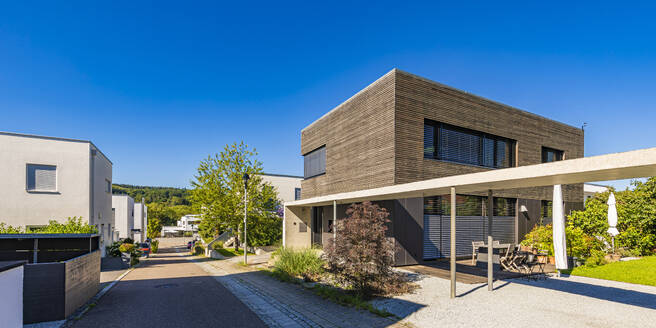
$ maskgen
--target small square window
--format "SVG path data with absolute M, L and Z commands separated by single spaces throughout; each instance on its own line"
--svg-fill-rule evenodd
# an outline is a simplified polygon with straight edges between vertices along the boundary
M 27 191 L 46 191 L 53 192 L 57 190 L 56 177 L 56 166 L 52 165 L 27 164 Z

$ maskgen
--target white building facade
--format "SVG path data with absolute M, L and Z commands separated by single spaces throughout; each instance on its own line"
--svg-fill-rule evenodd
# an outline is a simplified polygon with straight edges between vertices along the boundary
M 148 219 L 147 212 L 147 206 L 142 202 L 134 204 L 134 235 L 135 241 L 145 242 L 147 238 Z
M 91 141 L 0 132 L 0 180 L 2 184 L 0 191 L 0 222 L 14 226 L 33 227 L 46 226 L 51 219 L 63 223 L 70 217 L 81 217 L 83 221 L 96 226 L 101 236 L 101 247 L 103 254 L 106 244 L 111 241 L 111 232 L 115 226 L 112 217 L 112 163 Z
M 301 196 L 301 182 L 303 179 L 303 177 L 290 175 L 272 174 L 263 173 L 261 176 L 264 182 L 270 183 L 275 189 L 278 194 L 279 199 L 284 202 L 288 202 L 296 200 L 300 200 Z
M 606 186 L 594 184 L 587 183 L 583 185 L 584 197 L 584 201 L 586 201 L 591 198 L 594 197 L 595 194 L 600 193 L 606 192 L 609 188 Z
M 134 239 L 134 210 L 135 204 L 133 198 L 127 195 L 112 195 L 112 204 L 114 212 L 116 229 L 115 234 L 115 240 L 129 238 Z

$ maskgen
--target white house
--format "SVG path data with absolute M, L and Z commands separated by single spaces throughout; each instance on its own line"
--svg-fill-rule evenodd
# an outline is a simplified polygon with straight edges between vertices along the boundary
M 181 227 L 183 231 L 191 231 L 195 232 L 198 231 L 198 224 L 200 223 L 201 219 L 200 215 L 195 215 L 189 214 L 182 217 L 181 218 L 177 223 L 178 227 Z
M 143 242 L 146 240 L 147 236 L 148 217 L 147 216 L 147 206 L 142 202 L 134 204 L 134 235 L 135 241 Z
M 104 255 L 105 244 L 111 241 L 111 233 L 114 226 L 112 214 L 112 163 L 91 141 L 4 132 L 0 132 L 0 179 L 2 186 L 0 190 L 0 221 L 13 226 L 39 227 L 47 225 L 51 219 L 64 223 L 68 217 L 82 217 L 83 221 L 96 226 L 101 236 L 101 248 Z
M 116 232 L 115 239 L 129 238 L 134 239 L 134 234 L 133 230 L 135 225 L 134 220 L 135 215 L 134 210 L 135 204 L 133 199 L 127 195 L 112 195 L 112 206 L 114 211 Z
M 594 184 L 587 183 L 583 185 L 584 197 L 584 201 L 586 201 L 591 198 L 595 196 L 594 195 L 598 193 L 602 193 L 608 190 L 608 187 L 606 186 Z
M 264 182 L 270 183 L 276 190 L 278 194 L 279 199 L 284 202 L 288 202 L 296 200 L 300 200 L 301 196 L 301 182 L 303 179 L 303 177 L 290 175 L 272 174 L 264 173 L 261 176 Z

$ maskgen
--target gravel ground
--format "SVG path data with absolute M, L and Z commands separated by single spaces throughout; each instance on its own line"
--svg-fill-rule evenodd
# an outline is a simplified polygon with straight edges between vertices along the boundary
M 417 327 L 524 327 L 528 326 L 547 327 L 656 327 L 656 287 L 638 285 L 574 276 L 527 282 L 526 280 L 517 279 L 495 282 L 495 292 L 488 292 L 485 284 L 468 285 L 457 284 L 457 298 L 452 301 L 449 297 L 449 280 L 421 275 L 417 283 L 422 287 L 415 293 L 394 298 L 376 301 L 375 305 L 397 315 Z

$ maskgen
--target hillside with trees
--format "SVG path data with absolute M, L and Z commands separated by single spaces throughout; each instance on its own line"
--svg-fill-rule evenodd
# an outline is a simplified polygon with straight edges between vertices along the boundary
M 154 232 L 158 230 L 157 226 L 163 226 L 176 225 L 176 221 L 180 219 L 181 216 L 194 213 L 189 199 L 190 195 L 190 191 L 184 188 L 166 187 L 142 186 L 123 184 L 113 184 L 112 188 L 113 194 L 126 194 L 133 198 L 137 202 L 141 202 L 142 196 L 148 208 L 149 225 L 153 224 Z

